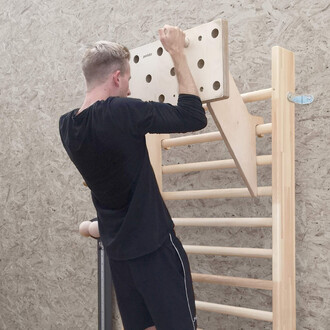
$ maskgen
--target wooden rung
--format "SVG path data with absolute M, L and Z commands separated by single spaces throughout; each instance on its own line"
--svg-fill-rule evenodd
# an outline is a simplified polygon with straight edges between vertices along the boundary
M 257 156 L 257 165 L 260 166 L 271 165 L 272 163 L 272 155 L 259 155 L 261 156 Z
M 191 226 L 212 227 L 272 227 L 272 218 L 172 218 L 176 226 Z
M 272 123 L 267 123 L 265 124 L 257 125 L 256 128 L 256 135 L 260 137 L 261 137 L 265 134 L 272 134 Z
M 166 149 L 167 148 L 175 146 L 182 146 L 190 144 L 194 144 L 207 142 L 211 142 L 218 141 L 222 140 L 221 134 L 218 132 L 209 132 L 211 133 L 206 133 L 194 135 L 185 136 L 181 137 L 165 139 L 162 142 L 162 147 Z
M 189 172 L 207 170 L 223 169 L 230 168 L 236 168 L 236 165 L 233 159 L 227 159 L 223 160 L 212 161 L 202 162 L 191 163 L 171 165 L 162 166 L 162 174 L 171 174 L 176 173 Z M 262 155 L 257 157 L 257 165 L 271 165 L 272 159 L 272 155 Z
M 224 285 L 229 286 L 241 287 L 257 289 L 268 290 L 272 290 L 273 286 L 273 282 L 269 280 L 264 280 L 247 278 L 233 277 L 216 275 L 206 274 L 192 273 L 192 278 L 194 282 L 200 282 L 207 283 Z
M 266 100 L 271 98 L 272 96 L 272 88 L 267 88 L 269 89 L 264 89 L 256 91 L 246 93 L 242 94 L 241 95 L 242 98 L 244 103 Z M 204 110 L 207 111 L 208 111 L 208 109 L 207 105 L 203 105 Z
M 269 99 L 272 97 L 272 88 L 267 88 L 269 89 L 264 89 L 252 92 L 250 92 L 242 94 L 241 95 L 242 98 L 244 103 L 247 103 L 256 101 L 260 101 L 264 100 Z
M 218 132 L 213 132 L 186 136 L 174 138 L 167 138 L 162 140 L 162 147 L 166 149 L 171 147 L 178 146 L 182 146 L 190 144 L 195 144 L 199 143 L 219 141 L 222 140 L 221 134 L 217 131 Z M 266 124 L 261 124 L 256 126 L 256 134 L 257 136 L 261 136 L 264 134 L 271 134 L 272 130 L 272 125 L 273 124 L 270 123 Z
M 199 162 L 182 164 L 170 165 L 162 166 L 162 173 L 165 174 L 171 174 L 176 173 L 189 172 L 205 170 L 223 169 L 230 168 L 234 168 L 236 167 L 235 163 L 233 159 L 227 159 L 225 160 L 211 161 L 203 162 Z
M 246 257 L 257 258 L 272 258 L 272 249 L 249 248 L 224 247 L 205 246 L 187 245 L 183 246 L 187 254 L 203 254 L 210 255 L 233 256 Z
M 162 195 L 164 200 L 176 200 L 197 199 L 201 199 L 224 198 L 232 198 L 247 197 L 251 197 L 251 196 L 247 188 L 234 188 L 230 189 L 221 189 L 201 190 L 185 191 L 163 192 Z M 272 186 L 266 186 L 257 188 L 257 196 L 272 196 Z
M 212 303 L 199 301 L 196 301 L 196 308 L 199 310 L 207 311 L 230 315 L 246 318 L 254 319 L 259 320 L 271 322 L 273 321 L 273 313 L 271 312 L 258 310 L 232 306 Z

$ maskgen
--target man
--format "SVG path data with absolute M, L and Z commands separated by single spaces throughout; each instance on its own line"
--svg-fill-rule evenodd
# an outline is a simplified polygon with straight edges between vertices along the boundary
M 81 108 L 69 112 L 60 118 L 60 133 L 63 144 L 69 156 L 83 177 L 91 191 L 92 199 L 97 212 L 101 239 L 106 249 L 108 255 L 119 308 L 125 330 L 190 330 L 197 329 L 196 313 L 193 289 L 188 259 L 179 240 L 175 235 L 173 222 L 162 198 L 150 163 L 145 141 L 145 133 L 178 133 L 198 130 L 204 128 L 207 123 L 195 83 L 190 72 L 184 52 L 185 34 L 176 27 L 166 25 L 159 32 L 161 42 L 172 58 L 179 86 L 179 97 L 177 106 L 155 102 L 144 102 L 138 99 L 126 98 L 130 95 L 129 84 L 130 75 L 129 52 L 124 46 L 108 42 L 98 42 L 87 51 L 82 61 L 82 65 L 87 87 L 86 97 Z

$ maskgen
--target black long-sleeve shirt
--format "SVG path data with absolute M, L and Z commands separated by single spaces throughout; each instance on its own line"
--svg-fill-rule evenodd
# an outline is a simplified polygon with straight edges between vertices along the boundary
M 118 260 L 125 260 L 135 258 L 152 252 L 162 245 L 169 232 L 173 229 L 174 225 L 166 206 L 161 196 L 150 162 L 145 139 L 145 133 L 181 133 L 203 129 L 207 125 L 207 120 L 199 97 L 193 95 L 181 94 L 178 100 L 177 106 L 154 102 L 144 102 L 138 99 L 129 98 L 111 97 L 103 101 L 98 101 L 77 115 L 78 109 L 73 110 L 61 116 L 59 123 L 60 133 L 63 144 L 69 156 L 83 177 L 91 191 L 92 198 L 98 217 L 100 236 L 110 258 Z

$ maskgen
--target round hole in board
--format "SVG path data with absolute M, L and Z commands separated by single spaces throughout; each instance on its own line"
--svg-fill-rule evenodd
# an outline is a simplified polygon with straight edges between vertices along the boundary
M 216 27 L 214 30 L 213 28 L 211 35 L 212 33 L 212 37 L 215 38 L 219 35 L 219 31 Z
M 200 42 L 202 40 L 202 36 L 199 36 L 198 39 Z
M 163 53 L 163 48 L 161 47 L 160 46 L 157 50 L 157 53 L 160 57 Z
M 173 67 L 170 71 L 171 76 L 175 76 L 175 68 Z
M 139 61 L 139 56 L 137 55 L 133 57 L 135 58 L 133 59 L 134 63 L 138 63 Z
M 203 68 L 205 63 L 203 59 L 200 59 L 197 64 L 199 68 Z
M 203 92 L 204 88 L 202 87 L 200 87 L 200 91 Z
M 152 78 L 152 77 L 149 73 L 146 77 L 146 80 L 149 84 L 151 82 Z
M 162 93 L 159 97 L 159 102 L 163 103 L 165 99 L 165 97 Z
M 213 84 L 213 88 L 214 90 L 218 90 L 220 87 L 220 82 L 219 81 L 215 81 Z

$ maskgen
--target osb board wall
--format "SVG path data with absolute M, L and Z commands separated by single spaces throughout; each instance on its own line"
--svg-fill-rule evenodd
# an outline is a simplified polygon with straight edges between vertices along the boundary
M 271 86 L 271 46 L 278 45 L 296 52 L 296 90 L 298 94 L 309 93 L 315 96 L 314 104 L 307 106 L 296 106 L 296 217 L 297 329 L 329 329 L 330 302 L 329 267 L 329 128 L 329 34 L 330 8 L 327 0 L 309 2 L 301 1 L 189 1 L 66 1 L 1 1 L 0 24 L 1 109 L 0 114 L 1 135 L 0 144 L 1 169 L 0 242 L 0 329 L 97 329 L 97 276 L 96 241 L 78 236 L 78 224 L 95 216 L 88 191 L 82 184 L 82 180 L 64 152 L 58 134 L 58 119 L 61 114 L 81 105 L 85 91 L 79 64 L 84 45 L 102 39 L 114 40 L 133 48 L 156 40 L 158 28 L 168 23 L 187 29 L 221 17 L 229 21 L 229 35 L 230 69 L 242 93 Z M 168 202 L 172 216 L 271 216 L 271 202 L 269 198 L 253 199 Z M 225 246 L 271 247 L 271 234 L 269 229 L 208 229 L 178 229 L 178 234 L 186 244 L 201 244 Z M 271 279 L 271 260 L 218 257 L 190 256 L 191 268 L 195 272 Z M 271 295 L 265 291 L 195 284 L 196 300 L 271 310 Z M 165 176 L 164 190 L 174 190 L 240 187 L 243 183 L 235 169 Z M 221 159 L 230 157 L 221 143 L 208 143 L 198 146 L 180 147 L 164 152 L 164 164 Z M 203 312 L 198 312 L 199 326 L 209 330 L 236 329 L 272 329 L 269 323 Z M 270 123 L 270 101 L 248 106 L 251 113 L 263 116 Z M 269 154 L 271 150 L 271 136 L 266 136 L 257 143 L 257 154 Z M 258 185 L 270 185 L 271 171 L 269 166 L 258 170 Z M 209 116 L 209 124 L 204 131 L 209 132 L 217 129 Z M 114 324 L 118 326 L 118 314 L 114 315 Z

